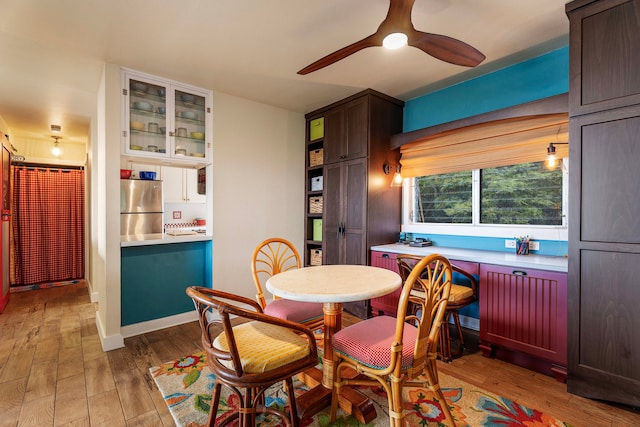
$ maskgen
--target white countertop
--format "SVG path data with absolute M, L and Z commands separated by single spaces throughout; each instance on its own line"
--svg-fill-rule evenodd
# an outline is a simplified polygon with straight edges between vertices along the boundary
M 212 235 L 200 234 L 173 236 L 160 233 L 154 234 L 141 234 L 137 235 L 121 236 L 121 247 L 146 246 L 150 245 L 167 244 L 192 242 L 205 241 L 212 241 Z
M 514 267 L 538 269 L 542 270 L 562 272 L 567 272 L 568 266 L 568 259 L 565 257 L 537 255 L 532 254 L 526 255 L 516 255 L 515 253 L 452 248 L 439 246 L 419 247 L 412 247 L 408 245 L 398 244 L 389 244 L 385 245 L 372 246 L 370 250 L 400 254 L 411 254 L 424 256 L 435 253 L 443 255 L 450 259 Z

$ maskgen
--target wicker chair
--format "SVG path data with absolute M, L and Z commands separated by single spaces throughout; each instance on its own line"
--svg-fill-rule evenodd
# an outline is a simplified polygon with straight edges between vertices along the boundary
M 238 418 L 240 426 L 255 426 L 257 413 L 269 413 L 277 416 L 287 424 L 295 427 L 299 424 L 292 377 L 306 369 L 313 367 L 318 363 L 316 342 L 312 331 L 300 324 L 264 315 L 260 306 L 253 300 L 224 292 L 201 287 L 189 287 L 186 291 L 193 301 L 197 311 L 202 332 L 202 341 L 208 364 L 216 378 L 214 386 L 208 422 L 208 426 L 213 427 L 215 423 L 222 385 L 238 396 L 240 403 L 239 411 L 220 421 L 220 427 Z M 290 415 L 278 410 L 264 405 L 264 393 L 267 387 L 283 381 L 289 399 Z M 231 317 L 249 321 L 232 326 Z M 214 326 L 218 323 L 222 325 L 222 332 L 213 336 L 221 328 Z M 247 306 L 252 307 L 254 312 L 242 307 Z
M 464 348 L 464 340 L 459 318 L 458 310 L 473 303 L 478 300 L 478 281 L 475 276 L 453 264 L 452 265 L 452 279 L 451 292 L 447 303 L 447 307 L 441 329 L 440 344 L 438 356 L 443 362 L 449 362 L 462 355 Z M 399 273 L 404 282 L 409 275 L 413 267 L 423 257 L 412 255 L 400 255 L 396 258 L 398 265 Z M 457 332 L 457 338 L 451 338 L 449 325 L 451 317 Z M 451 350 L 451 341 L 457 341 L 457 350 L 453 353 Z M 410 304 L 409 309 L 411 314 L 415 314 L 417 307 Z M 419 289 L 413 292 L 419 294 Z
M 334 383 L 331 410 L 331 421 L 335 420 L 339 396 L 342 386 L 350 385 L 371 386 L 383 386 L 388 398 L 390 425 L 398 427 L 405 425 L 402 401 L 402 389 L 406 386 L 420 386 L 427 387 L 435 393 L 440 407 L 448 425 L 455 425 L 450 409 L 439 384 L 436 362 L 436 352 L 440 326 L 443 319 L 450 290 L 451 265 L 445 257 L 435 254 L 426 257 L 417 263 L 403 286 L 398 305 L 397 317 L 383 316 L 374 317 L 341 330 L 333 336 L 334 360 Z M 351 379 L 345 378 L 342 371 L 351 368 L 361 375 Z M 420 307 L 416 315 L 407 314 L 407 309 L 410 302 Z M 412 295 L 412 290 L 419 287 L 423 292 L 423 298 Z
M 263 290 L 263 281 L 278 273 L 301 267 L 301 262 L 299 254 L 295 248 L 289 241 L 279 238 L 271 238 L 262 242 L 255 248 L 252 258 L 252 272 L 257 293 L 255 297 L 265 313 L 275 317 L 300 323 L 313 330 L 321 329 L 323 325 L 323 305 L 318 303 L 301 302 L 275 298 L 267 304 Z

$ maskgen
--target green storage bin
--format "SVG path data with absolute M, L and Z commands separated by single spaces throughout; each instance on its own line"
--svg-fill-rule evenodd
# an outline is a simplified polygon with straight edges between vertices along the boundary
M 310 123 L 310 141 L 312 141 L 323 138 L 324 134 L 324 117 L 320 117 L 320 118 L 312 120 Z
M 322 241 L 322 219 L 314 219 L 313 222 L 313 240 L 316 241 Z

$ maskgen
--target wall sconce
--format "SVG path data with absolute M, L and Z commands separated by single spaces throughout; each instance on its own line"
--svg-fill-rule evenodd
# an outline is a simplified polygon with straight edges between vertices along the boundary
M 55 140 L 52 149 L 51 147 L 51 152 L 54 156 L 58 157 L 62 155 L 63 153 L 63 149 L 59 145 L 59 140 L 63 137 L 59 136 L 53 136 L 51 137 Z
M 391 182 L 391 186 L 394 187 L 398 186 L 402 186 L 403 179 L 400 172 L 401 172 L 401 166 L 399 163 L 396 165 L 396 169 Z M 385 161 L 383 165 L 383 171 L 385 175 L 389 175 L 393 171 L 393 167 L 389 163 L 388 161 Z
M 398 186 L 402 186 L 403 178 L 401 174 L 401 166 L 399 163 L 396 167 L 396 171 L 393 176 L 391 186 L 394 187 Z
M 556 142 L 554 143 L 549 143 L 549 145 L 547 149 L 547 154 L 546 167 L 550 169 L 554 168 L 557 164 L 557 160 L 555 145 L 562 144 L 567 144 L 568 146 L 568 143 Z

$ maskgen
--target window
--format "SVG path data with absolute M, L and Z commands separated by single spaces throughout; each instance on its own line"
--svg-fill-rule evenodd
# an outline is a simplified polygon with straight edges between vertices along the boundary
M 562 172 L 560 168 L 549 170 L 544 167 L 544 162 L 536 162 L 480 170 L 480 223 L 485 224 L 557 225 L 562 225 Z
M 414 210 L 416 214 L 415 221 L 421 223 L 472 223 L 472 175 L 471 171 L 425 176 L 415 178 L 415 191 Z
M 479 225 L 557 226 L 563 226 L 563 212 L 565 204 L 566 168 L 546 169 L 541 161 L 528 163 L 469 171 L 417 177 L 412 180 L 411 215 L 410 222 L 414 224 L 456 224 Z

